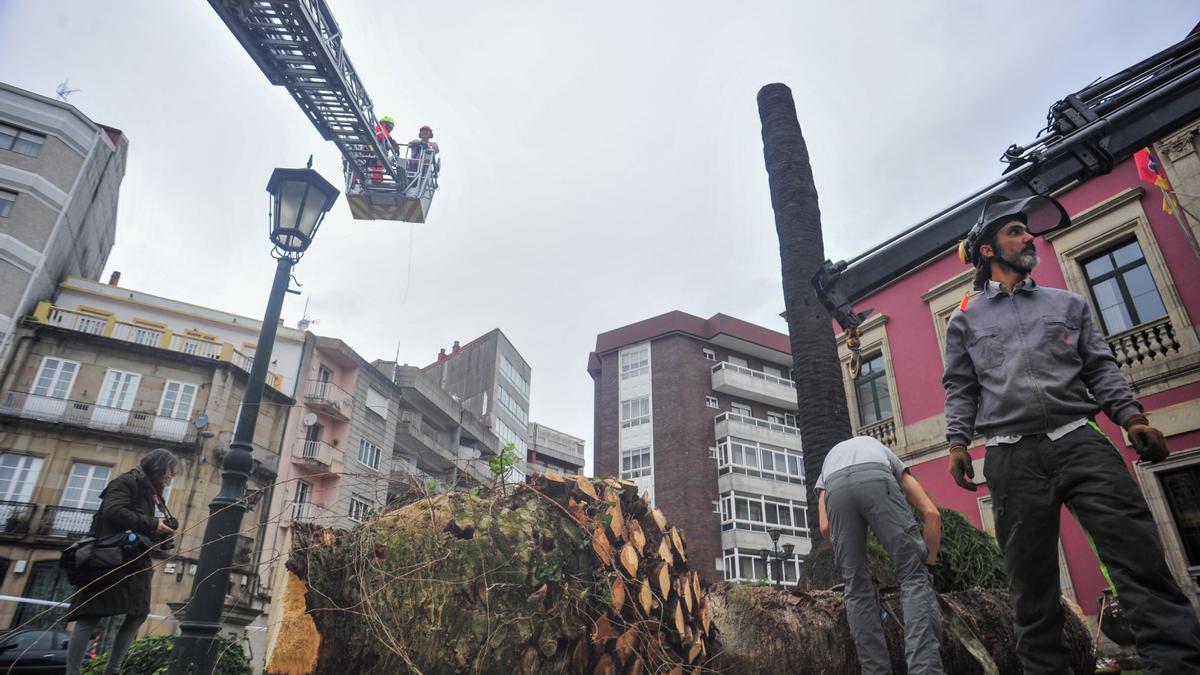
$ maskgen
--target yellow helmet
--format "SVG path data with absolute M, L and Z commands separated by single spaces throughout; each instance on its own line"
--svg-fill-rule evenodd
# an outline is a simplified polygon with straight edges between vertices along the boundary
M 395 126 L 395 120 L 389 116 L 386 116 L 379 120 L 381 124 L 391 124 Z

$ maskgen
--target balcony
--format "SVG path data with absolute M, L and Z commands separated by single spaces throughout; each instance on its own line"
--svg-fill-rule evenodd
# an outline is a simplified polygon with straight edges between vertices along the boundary
M 329 444 L 322 441 L 310 440 L 304 440 L 299 446 L 294 446 L 292 461 L 296 464 L 329 468 L 336 459 L 340 459 L 340 450 Z
M 0 401 L 0 414 L 63 424 L 108 432 L 181 443 L 195 442 L 196 430 L 190 420 L 167 417 L 144 412 L 105 407 L 87 402 L 34 395 L 26 392 L 8 391 Z
M 304 394 L 306 402 L 310 407 L 328 415 L 344 421 L 348 420 L 353 404 L 352 396 L 333 382 L 313 379 L 308 381 Z
M 51 538 L 70 539 L 76 539 L 86 535 L 91 531 L 92 521 L 95 513 L 95 509 L 89 509 L 55 506 L 46 506 L 38 529 L 38 535 Z
M 730 412 L 724 412 L 714 417 L 715 436 L 718 442 L 727 437 L 734 437 L 798 450 L 802 449 L 799 428 Z
M 792 380 L 754 370 L 727 362 L 721 362 L 713 366 L 711 383 L 714 391 L 743 399 L 747 399 L 778 408 L 793 411 L 798 410 L 797 398 L 795 384 Z
M 163 328 L 134 323 L 119 321 L 110 316 L 100 316 L 95 314 L 58 307 L 42 300 L 34 311 L 33 320 L 43 324 L 137 344 L 230 363 L 248 373 L 253 363 L 253 358 L 236 349 L 231 343 L 217 341 L 195 335 L 174 333 Z M 267 374 L 267 384 L 281 391 L 284 381 L 282 375 L 272 371 Z
M 869 436 L 874 438 L 895 451 L 897 441 L 895 421 L 893 417 L 873 424 L 859 428 L 857 435 L 862 436 Z
M 1120 367 L 1129 370 L 1164 363 L 1169 356 L 1180 353 L 1181 347 L 1169 318 L 1165 317 L 1156 321 L 1138 326 L 1106 338 Z
M 36 504 L 23 502 L 0 500 L 0 536 L 9 536 L 19 538 L 29 533 L 36 508 Z

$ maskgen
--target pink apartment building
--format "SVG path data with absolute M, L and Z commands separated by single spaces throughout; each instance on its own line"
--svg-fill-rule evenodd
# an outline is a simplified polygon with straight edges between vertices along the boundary
M 1097 421 L 1121 450 L 1152 508 L 1172 571 L 1195 605 L 1200 590 L 1200 354 L 1196 320 L 1200 317 L 1200 221 L 1200 151 L 1200 87 L 1193 76 L 1191 88 L 1178 88 L 1110 124 L 1103 145 L 1112 155 L 1112 172 L 1071 180 L 1067 170 L 1050 160 L 1004 191 L 1015 196 L 1046 188 L 1064 204 L 1072 219 L 1072 226 L 1037 241 L 1041 265 L 1032 274 L 1039 284 L 1071 290 L 1087 298 L 1117 359 L 1152 421 L 1166 435 L 1173 455 L 1157 466 L 1139 466 L 1122 430 L 1102 415 Z M 946 321 L 971 285 L 972 270 L 959 261 L 953 247 L 979 213 L 978 198 L 959 212 L 921 224 L 906 236 L 859 256 L 839 283 L 857 311 L 874 308 L 862 327 L 863 370 L 853 381 L 843 372 L 855 433 L 873 435 L 897 450 L 942 506 L 958 510 L 983 529 L 992 530 L 991 502 L 982 470 L 983 438 L 976 437 L 972 449 L 979 492 L 958 489 L 948 474 L 941 376 Z M 1105 582 L 1096 558 L 1078 524 L 1064 510 L 1060 546 L 1061 580 L 1065 594 L 1092 615 Z M 1164 211 L 1161 189 L 1140 179 L 1132 154 L 1146 145 L 1152 146 L 1183 206 L 1174 216 Z M 1194 35 L 1154 58 L 1153 68 L 1168 69 L 1175 59 L 1200 52 L 1200 36 Z M 850 362 L 844 333 L 837 335 L 843 363 Z

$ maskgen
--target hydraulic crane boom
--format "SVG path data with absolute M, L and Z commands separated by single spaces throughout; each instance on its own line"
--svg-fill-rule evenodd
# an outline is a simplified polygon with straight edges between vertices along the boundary
M 341 32 L 325 0 L 209 0 L 211 6 L 273 85 L 285 87 L 323 137 L 337 145 L 345 160 L 348 186 L 355 189 L 357 201 L 351 200 L 352 209 L 358 204 L 355 217 L 395 219 L 423 222 L 436 182 L 437 161 L 426 157 L 419 163 L 423 173 L 416 171 L 418 163 L 403 157 L 389 140 L 377 137 L 378 122 L 370 99 L 343 46 Z

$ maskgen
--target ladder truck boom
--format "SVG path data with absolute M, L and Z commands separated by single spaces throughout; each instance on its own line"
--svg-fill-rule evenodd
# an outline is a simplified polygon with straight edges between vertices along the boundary
M 436 184 L 437 160 L 415 162 L 404 157 L 390 140 L 376 135 L 379 124 L 372 102 L 343 45 L 342 33 L 325 0 L 209 0 L 210 5 L 273 85 L 285 87 L 324 139 L 334 142 L 343 156 L 348 187 L 356 194 L 347 194 L 356 218 L 402 220 L 422 223 Z

